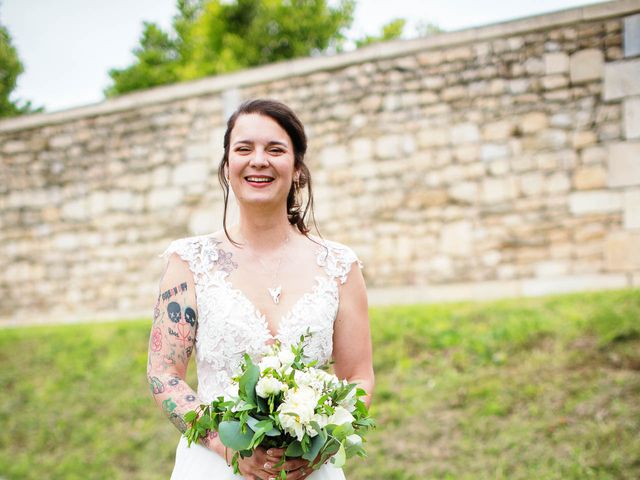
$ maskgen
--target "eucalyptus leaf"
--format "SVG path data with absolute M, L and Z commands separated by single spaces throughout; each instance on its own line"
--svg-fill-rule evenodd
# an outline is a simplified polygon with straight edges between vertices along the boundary
M 317 456 L 320 450 L 325 443 L 326 439 L 326 435 L 324 436 L 320 435 L 316 435 L 311 441 L 310 449 L 302 455 L 302 458 L 310 461 L 314 460 Z
M 300 457 L 303 453 L 302 447 L 299 441 L 295 440 L 288 446 L 285 452 L 285 455 L 289 457 Z
M 246 369 L 239 379 L 239 391 L 240 397 L 245 399 L 249 403 L 256 404 L 256 397 L 255 388 L 258 381 L 260 372 L 259 367 L 254 364 L 248 354 L 244 354 Z
M 341 443 L 339 448 L 335 455 L 332 458 L 332 462 L 335 467 L 339 468 L 343 466 L 346 460 L 346 455 L 344 447 L 342 443 Z
M 247 432 L 242 432 L 241 423 L 237 421 L 224 421 L 219 424 L 218 432 L 221 442 L 226 446 L 234 450 L 239 451 L 248 449 L 251 443 L 254 433 L 251 429 L 247 429 Z

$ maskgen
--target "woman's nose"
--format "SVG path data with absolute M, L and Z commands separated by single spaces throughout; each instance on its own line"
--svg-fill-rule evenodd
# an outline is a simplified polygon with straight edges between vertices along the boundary
M 252 156 L 250 164 L 253 166 L 264 166 L 268 165 L 268 161 L 267 156 L 265 151 L 261 149 L 256 149 L 253 156 Z

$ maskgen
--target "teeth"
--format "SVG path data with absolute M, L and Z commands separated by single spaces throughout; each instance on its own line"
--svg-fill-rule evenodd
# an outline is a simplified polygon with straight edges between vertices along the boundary
M 265 183 L 272 181 L 274 179 L 269 178 L 259 177 L 247 177 L 247 180 L 252 182 Z

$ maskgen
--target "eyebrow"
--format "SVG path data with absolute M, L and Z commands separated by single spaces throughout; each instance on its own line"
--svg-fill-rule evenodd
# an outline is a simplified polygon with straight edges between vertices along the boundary
M 286 143 L 274 140 L 269 142 L 268 141 L 268 145 L 279 145 L 289 149 L 289 145 Z M 246 139 L 242 139 L 244 140 L 239 140 L 235 142 L 234 142 L 233 146 L 240 144 L 246 143 L 247 144 L 251 144 L 255 143 L 254 141 Z

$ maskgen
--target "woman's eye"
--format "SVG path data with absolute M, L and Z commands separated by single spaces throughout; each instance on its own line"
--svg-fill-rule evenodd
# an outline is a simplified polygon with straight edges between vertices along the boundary
M 270 153 L 273 154 L 281 154 L 285 152 L 282 149 L 278 148 L 273 148 L 275 149 L 270 149 Z

